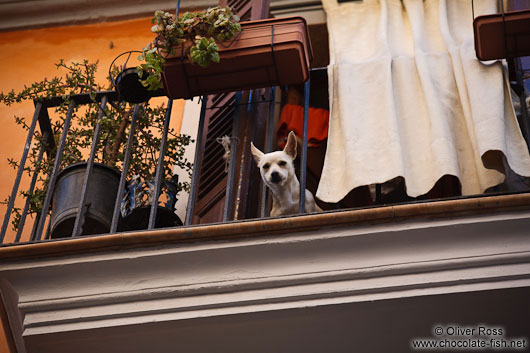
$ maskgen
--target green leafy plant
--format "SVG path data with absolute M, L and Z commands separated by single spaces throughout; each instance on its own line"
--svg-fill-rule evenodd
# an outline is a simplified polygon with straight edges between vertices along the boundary
M 69 96 L 87 92 L 95 103 L 75 107 L 71 128 L 68 133 L 60 168 L 87 160 L 94 133 L 94 129 L 98 120 L 99 107 L 95 100 L 95 92 L 111 89 L 110 80 L 108 86 L 101 85 L 96 82 L 97 63 L 81 62 L 66 63 L 61 59 L 56 65 L 63 75 L 33 83 L 17 92 L 0 93 L 0 102 L 8 106 L 28 100 L 40 100 L 61 96 L 64 100 L 50 116 L 52 136 L 44 136 L 37 128 L 24 171 L 30 175 L 38 173 L 37 186 L 33 192 L 21 191 L 22 196 L 30 198 L 30 214 L 40 212 L 45 194 L 48 187 L 48 177 L 53 167 L 55 153 L 49 149 L 51 138 L 58 145 L 70 101 Z M 153 179 L 157 163 L 166 106 L 150 106 L 145 104 L 140 108 L 128 172 L 128 179 L 138 176 L 145 180 Z M 99 121 L 102 131 L 94 161 L 106 164 L 120 169 L 123 162 L 126 141 L 132 116 L 133 106 L 127 103 L 116 103 L 110 102 L 105 109 L 105 113 Z M 163 180 L 171 180 L 174 165 L 191 175 L 192 165 L 184 156 L 186 146 L 191 142 L 190 136 L 178 134 L 171 128 L 168 135 L 166 152 L 163 169 Z M 18 208 L 14 209 L 13 229 L 17 229 L 22 211 Z M 15 116 L 15 122 L 26 130 L 30 130 L 25 118 Z M 189 191 L 189 182 L 178 182 L 175 187 L 177 192 L 184 190 Z M 19 164 L 15 159 L 9 159 L 9 164 L 16 169 Z M 44 153 L 42 160 L 38 158 L 41 147 L 51 153 Z M 113 68 L 113 74 L 120 72 L 119 68 Z M 7 197 L 2 203 L 8 203 Z
M 234 14 L 230 8 L 216 6 L 204 12 L 188 12 L 178 18 L 168 12 L 156 11 L 152 20 L 153 25 L 151 31 L 157 34 L 155 38 L 143 51 L 138 59 L 146 62 L 137 67 L 140 79 L 145 71 L 148 75 L 146 79 L 140 80 L 144 86 L 151 90 L 158 90 L 161 86 L 161 77 L 165 61 L 167 56 L 181 55 L 186 56 L 193 62 L 203 67 L 219 62 L 219 48 L 216 42 L 225 42 L 233 39 L 241 30 L 238 16 Z

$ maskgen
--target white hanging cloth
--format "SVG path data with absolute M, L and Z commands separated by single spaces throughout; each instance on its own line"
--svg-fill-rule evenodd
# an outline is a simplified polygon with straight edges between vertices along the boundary
M 404 177 L 408 196 L 414 197 L 427 193 L 444 174 L 459 177 L 464 195 L 481 193 L 504 180 L 504 157 L 513 171 L 519 175 L 530 176 L 530 156 L 518 125 L 510 97 L 508 84 L 501 62 L 481 63 L 475 56 L 472 23 L 471 0 L 368 0 L 338 4 L 335 0 L 322 0 L 326 14 L 330 41 L 330 64 L 328 68 L 330 103 L 330 129 L 324 166 L 316 197 L 327 202 L 337 202 L 358 186 L 384 182 L 399 176 Z M 475 15 L 497 12 L 497 0 L 475 0 Z

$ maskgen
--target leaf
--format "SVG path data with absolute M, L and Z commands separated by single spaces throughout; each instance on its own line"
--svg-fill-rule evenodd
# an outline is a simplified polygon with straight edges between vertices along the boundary
M 216 52 L 211 55 L 211 60 L 216 63 L 219 63 L 220 61 L 219 53 L 217 52 Z

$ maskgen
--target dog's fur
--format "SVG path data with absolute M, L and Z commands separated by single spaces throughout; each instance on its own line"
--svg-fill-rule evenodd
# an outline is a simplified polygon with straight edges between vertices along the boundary
M 263 180 L 272 192 L 273 203 L 270 216 L 279 216 L 299 213 L 299 205 L 300 185 L 295 173 L 294 163 L 297 153 L 297 143 L 295 134 L 291 131 L 288 137 L 287 143 L 283 151 L 277 151 L 265 154 L 257 148 L 251 142 L 251 151 L 260 171 Z M 316 203 L 312 193 L 306 189 L 305 192 L 305 208 L 306 212 L 311 212 L 322 211 Z

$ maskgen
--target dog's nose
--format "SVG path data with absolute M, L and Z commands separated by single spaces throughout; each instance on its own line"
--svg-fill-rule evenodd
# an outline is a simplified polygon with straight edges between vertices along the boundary
M 273 183 L 277 183 L 281 181 L 282 179 L 280 173 L 276 171 L 273 171 L 271 174 L 271 180 Z

